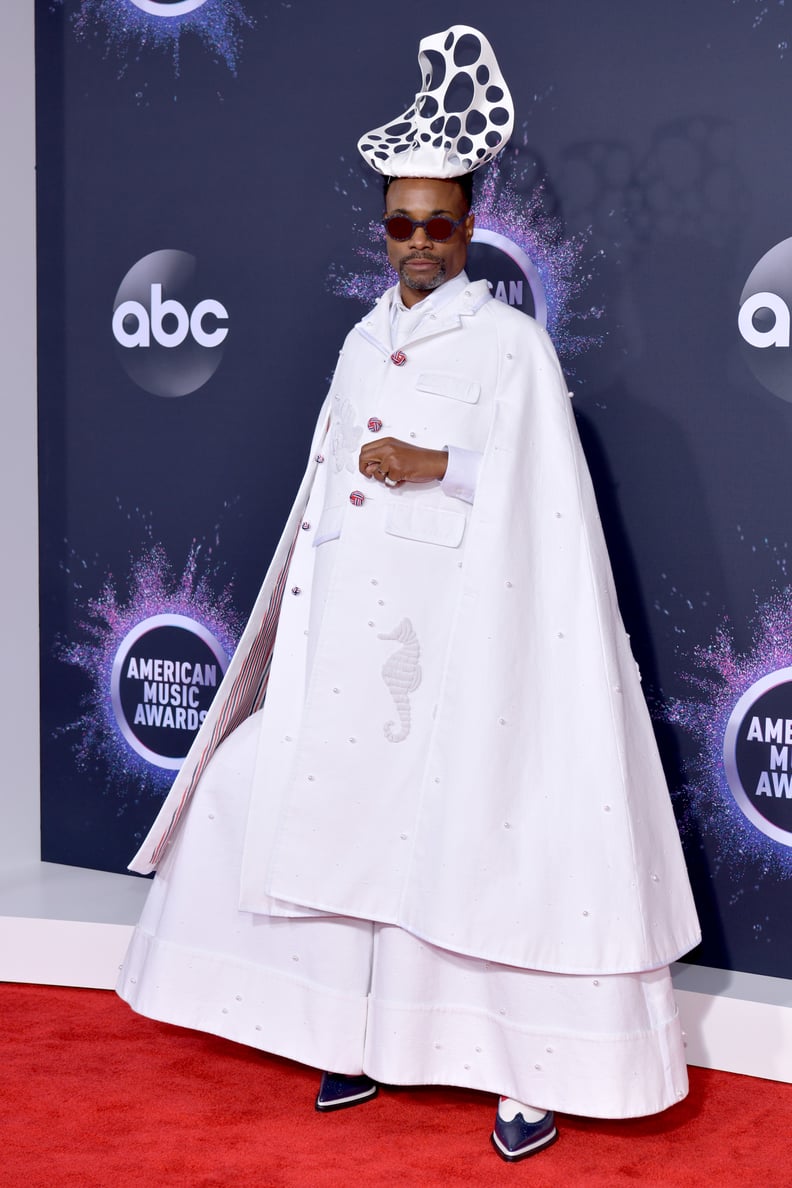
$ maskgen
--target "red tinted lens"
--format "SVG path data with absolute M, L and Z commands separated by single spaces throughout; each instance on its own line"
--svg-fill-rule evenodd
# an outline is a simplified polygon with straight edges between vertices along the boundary
M 395 215 L 384 220 L 384 224 L 388 235 L 395 240 L 400 241 L 408 240 L 413 235 L 413 224 L 411 220 L 404 216 Z
M 427 222 L 425 228 L 427 236 L 432 240 L 441 242 L 450 238 L 455 229 L 454 223 L 446 217 L 440 216 L 431 218 Z

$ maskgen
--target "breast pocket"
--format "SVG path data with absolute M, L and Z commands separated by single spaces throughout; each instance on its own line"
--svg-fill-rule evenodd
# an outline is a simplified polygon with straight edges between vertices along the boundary
M 420 373 L 416 385 L 418 391 L 447 398 L 469 404 L 474 404 L 478 402 L 481 394 L 481 384 L 465 376 L 443 373 Z

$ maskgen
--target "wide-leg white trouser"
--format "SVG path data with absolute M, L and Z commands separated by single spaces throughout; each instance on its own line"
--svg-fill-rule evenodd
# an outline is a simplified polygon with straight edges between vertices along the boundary
M 340 917 L 276 918 L 238 911 L 240 861 L 258 733 L 257 714 L 221 745 L 204 774 L 181 832 L 156 877 L 122 969 L 117 992 L 138 1012 L 159 1020 L 201 1030 L 322 1068 L 352 1074 L 364 1071 L 380 1082 L 395 1084 L 450 1084 L 501 1093 L 538 1107 L 598 1117 L 628 1117 L 658 1112 L 686 1096 L 687 1078 L 681 1034 L 668 969 L 619 976 L 571 976 L 502 966 L 439 949 L 393 926 Z

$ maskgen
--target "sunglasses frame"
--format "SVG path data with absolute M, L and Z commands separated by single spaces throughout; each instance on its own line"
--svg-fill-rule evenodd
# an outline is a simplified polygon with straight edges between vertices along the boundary
M 415 220 L 404 214 L 395 213 L 390 215 L 386 214 L 381 219 L 387 235 L 396 242 L 407 242 L 415 233 L 416 229 L 421 228 L 425 230 L 427 236 L 432 242 L 443 243 L 448 241 L 469 216 L 469 211 L 455 221 L 444 215 L 434 215 L 426 220 Z M 389 231 L 388 223 L 396 219 L 403 219 L 411 224 L 411 231 L 406 237 L 397 237 Z M 428 225 L 436 220 L 441 220 L 449 224 L 451 229 L 448 235 L 443 238 L 434 237 L 429 234 Z

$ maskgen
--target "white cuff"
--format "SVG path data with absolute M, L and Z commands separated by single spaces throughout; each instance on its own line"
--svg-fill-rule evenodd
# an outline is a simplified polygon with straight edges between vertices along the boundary
M 483 455 L 479 452 L 453 446 L 447 446 L 448 460 L 446 472 L 441 482 L 441 488 L 445 494 L 471 504 L 474 500 L 480 467 Z

